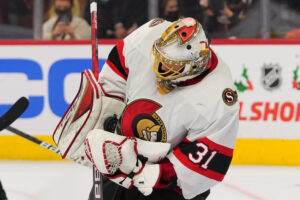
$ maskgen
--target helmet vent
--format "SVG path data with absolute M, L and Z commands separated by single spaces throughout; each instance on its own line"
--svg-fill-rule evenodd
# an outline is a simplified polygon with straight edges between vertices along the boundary
M 159 61 L 158 72 L 162 73 L 166 72 L 162 69 L 162 63 L 160 62 Z

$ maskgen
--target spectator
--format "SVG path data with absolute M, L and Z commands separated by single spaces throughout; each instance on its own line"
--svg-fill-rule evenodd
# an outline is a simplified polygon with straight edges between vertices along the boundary
M 4 20 L 4 23 L 7 24 L 15 26 L 19 26 L 23 27 L 32 28 L 32 11 L 30 6 L 28 2 L 23 0 L 8 0 L 6 1 L 1 1 L 0 4 L 0 14 Z
M 163 18 L 169 21 L 173 21 L 171 22 L 178 20 L 180 17 L 180 4 L 179 0 L 161 0 L 159 5 L 159 17 L 162 18 Z
M 121 0 L 99 0 L 97 5 L 98 7 L 98 27 L 99 25 L 98 34 L 98 38 L 115 38 L 114 26 L 117 22 L 118 20 L 117 19 L 120 14 L 122 6 L 121 6 L 123 1 Z M 86 4 L 85 12 L 84 13 L 84 18 L 89 22 L 87 23 L 91 24 L 90 5 L 91 4 Z
M 73 0 L 72 10 L 72 14 L 80 17 L 84 17 L 85 10 L 89 2 L 88 0 Z M 44 0 L 44 19 L 47 20 L 52 17 L 56 16 L 55 9 L 52 5 L 54 0 Z M 25 0 L 27 1 L 29 0 Z
M 246 10 L 247 12 L 248 7 L 251 3 L 251 1 L 249 0 L 227 0 L 226 3 L 227 7 L 232 11 L 233 15 L 230 19 L 231 24 L 229 25 L 232 26 L 236 24 L 240 21 L 244 19 L 245 19 L 246 15 Z
M 7 13 L 5 8 L 5 4 L 4 0 L 0 0 L 0 24 L 7 23 L 8 19 L 7 18 Z
M 77 1 L 78 3 L 79 11 L 79 15 L 80 17 L 84 17 L 84 13 L 88 3 L 89 3 L 89 0 L 80 0 L 75 0 L 75 3 Z
M 148 0 L 142 0 L 144 1 L 138 0 L 123 0 L 122 3 L 122 8 L 119 15 L 118 20 L 114 27 L 115 31 L 115 34 L 116 38 L 120 39 L 125 37 L 135 30 L 141 25 L 148 21 Z
M 300 29 L 294 29 L 289 32 L 285 34 L 284 38 L 287 39 L 300 39 Z
M 216 32 L 225 32 L 226 33 L 228 29 L 228 24 L 231 24 L 230 19 L 233 15 L 233 12 L 229 9 L 225 0 L 201 0 L 199 4 L 203 7 L 204 13 L 204 19 L 203 23 L 204 27 L 212 37 L 216 37 Z
M 148 1 L 146 0 L 98 0 L 98 21 L 99 25 L 98 38 L 116 38 L 120 39 L 123 38 L 136 29 L 141 25 L 148 21 Z M 84 17 L 90 24 L 90 16 L 89 5 L 87 5 L 85 11 Z
M 181 0 L 180 3 L 180 12 L 182 16 L 187 17 L 191 17 L 197 19 L 202 25 L 203 23 L 203 9 L 200 5 L 199 0 Z
M 86 40 L 91 38 L 91 32 L 90 27 L 87 22 L 83 19 L 77 16 L 73 15 L 71 10 L 73 5 L 73 0 L 54 0 L 53 4 L 55 12 L 58 16 L 52 17 L 43 24 L 43 39 L 48 40 L 52 39 L 53 40 Z

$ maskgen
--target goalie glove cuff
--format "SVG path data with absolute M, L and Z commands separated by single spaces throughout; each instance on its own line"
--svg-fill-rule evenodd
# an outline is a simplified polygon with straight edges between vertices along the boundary
M 160 164 L 162 175 L 160 180 L 158 184 L 155 185 L 155 188 L 167 188 L 174 189 L 177 185 L 177 176 L 174 168 L 172 163 L 166 158 L 160 163 Z
M 120 171 L 119 170 L 116 174 L 112 175 L 103 174 L 104 176 L 119 185 L 125 188 L 130 189 L 134 186 L 144 195 L 147 196 L 151 194 L 153 190 L 159 182 L 161 177 L 161 167 L 159 164 L 155 164 L 145 163 L 147 164 L 143 165 L 141 169 L 136 173 L 134 171 L 127 175 L 127 174 L 120 173 Z
M 146 163 L 140 173 L 136 174 L 133 178 L 134 186 L 138 188 L 138 189 L 143 195 L 147 196 L 151 194 L 153 190 L 160 181 L 161 177 L 161 165 L 159 164 L 154 164 Z

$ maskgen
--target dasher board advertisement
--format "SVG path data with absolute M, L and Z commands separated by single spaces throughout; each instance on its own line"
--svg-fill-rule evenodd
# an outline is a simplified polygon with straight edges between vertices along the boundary
M 239 97 L 240 105 L 240 119 L 239 138 L 270 138 L 299 139 L 300 117 L 300 44 L 270 43 L 247 44 L 247 40 L 237 45 L 227 41 L 213 44 L 212 48 L 217 54 L 222 59 L 230 66 Z M 62 43 L 38 42 L 17 42 L 0 44 L 0 90 L 1 94 L 0 103 L 0 114 L 4 113 L 14 101 L 21 96 L 29 97 L 30 105 L 26 112 L 13 124 L 17 127 L 32 134 L 43 135 L 51 135 L 57 124 L 76 94 L 80 83 L 80 72 L 87 68 L 91 68 L 91 45 L 87 42 Z M 106 58 L 117 41 L 99 44 L 99 64 L 101 68 Z M 1 134 L 11 134 L 7 131 Z

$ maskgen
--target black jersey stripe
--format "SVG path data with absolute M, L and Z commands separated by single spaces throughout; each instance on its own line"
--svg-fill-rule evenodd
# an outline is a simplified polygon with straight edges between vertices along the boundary
M 112 63 L 113 63 L 116 68 L 119 72 L 121 74 L 125 77 L 127 78 L 128 74 L 126 72 L 124 68 L 126 67 L 124 66 L 122 66 L 119 53 L 118 52 L 117 46 L 115 46 L 111 51 L 108 57 L 108 60 Z

